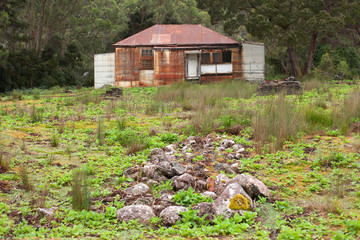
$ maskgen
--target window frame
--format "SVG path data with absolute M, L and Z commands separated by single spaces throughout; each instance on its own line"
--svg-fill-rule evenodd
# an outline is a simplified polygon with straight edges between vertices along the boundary
M 143 70 L 153 70 L 154 68 L 154 53 L 153 49 L 149 48 L 144 48 L 140 50 L 140 69 Z M 151 61 L 151 67 L 150 64 L 147 65 L 142 63 L 147 62 L 149 63 Z

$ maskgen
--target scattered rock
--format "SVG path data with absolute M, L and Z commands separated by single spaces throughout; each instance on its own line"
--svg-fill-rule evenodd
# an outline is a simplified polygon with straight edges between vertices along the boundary
M 186 190 L 195 183 L 195 178 L 191 175 L 187 173 L 185 173 L 180 176 L 176 176 L 172 178 L 172 184 L 175 190 L 185 189 Z
M 223 174 L 220 174 L 215 177 L 215 193 L 218 195 L 220 195 L 223 191 L 225 189 L 226 185 L 230 180 L 227 176 Z
M 137 184 L 132 187 L 126 189 L 125 192 L 127 194 L 133 197 L 134 196 L 142 195 L 143 194 L 147 193 L 150 189 L 146 184 L 142 183 L 139 183 Z
M 213 209 L 213 204 L 208 202 L 204 202 L 197 204 L 192 207 L 193 210 L 198 210 L 198 211 L 197 215 L 201 218 L 202 217 L 206 214 L 205 220 L 212 220 L 214 215 L 215 215 L 214 208 Z
M 214 192 L 208 191 L 206 191 L 202 193 L 203 196 L 207 196 L 210 197 L 215 200 L 217 197 L 217 196 Z
M 44 217 L 46 218 L 48 222 L 50 222 L 54 220 L 55 220 L 55 213 L 53 212 L 59 208 L 55 207 L 51 207 L 53 208 L 39 208 L 38 207 L 37 212 L 40 217 L 40 218 Z
M 162 219 L 163 224 L 169 226 L 173 225 L 178 221 L 182 218 L 181 217 L 179 214 L 181 212 L 187 211 L 189 210 L 185 207 L 179 206 L 170 206 L 166 208 L 160 213 L 160 216 Z
M 269 198 L 271 196 L 271 192 L 270 191 L 263 182 L 256 178 L 252 176 L 245 174 L 241 174 L 234 177 L 234 178 L 230 180 L 229 184 L 236 182 L 240 184 L 245 190 L 251 198 L 257 198 L 258 196 L 265 197 Z
M 221 171 L 222 171 L 228 174 L 234 174 L 236 173 L 232 167 L 224 163 L 219 163 L 217 164 L 216 164 L 214 168 L 215 168 L 215 170 L 220 172 Z
M 185 173 L 186 171 L 186 170 L 180 163 L 176 162 L 171 162 L 172 172 L 176 175 L 181 175 Z
M 232 140 L 227 139 L 223 140 L 220 144 L 220 146 L 226 149 L 231 147 L 236 143 Z
M 120 222 L 124 221 L 126 222 L 130 220 L 139 219 L 138 222 L 142 224 L 148 224 L 150 223 L 150 219 L 155 216 L 155 215 L 151 207 L 146 205 L 130 205 L 132 206 L 127 206 L 120 209 L 116 211 L 116 214 L 117 218 Z

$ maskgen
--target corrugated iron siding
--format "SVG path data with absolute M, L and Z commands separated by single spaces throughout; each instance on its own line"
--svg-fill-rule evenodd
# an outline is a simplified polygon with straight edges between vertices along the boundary
M 185 81 L 185 50 L 169 49 L 158 49 L 154 50 L 154 63 L 153 78 L 151 78 L 151 70 L 141 70 L 141 47 L 123 47 L 119 48 L 116 48 L 115 65 L 115 87 L 155 86 L 165 85 L 181 81 Z M 232 48 L 226 49 L 232 51 L 233 74 L 203 75 L 201 77 L 201 82 L 219 81 L 227 79 L 238 78 L 244 78 L 243 63 L 243 56 L 241 48 Z M 204 49 L 205 52 L 211 52 L 211 49 Z
M 116 48 L 115 53 L 115 87 L 132 87 L 139 86 L 139 82 L 140 60 L 140 50 L 137 48 Z
M 167 50 L 158 50 L 154 51 L 154 85 L 158 86 L 163 85 L 177 81 L 185 81 L 185 50 L 171 50 L 165 49 Z

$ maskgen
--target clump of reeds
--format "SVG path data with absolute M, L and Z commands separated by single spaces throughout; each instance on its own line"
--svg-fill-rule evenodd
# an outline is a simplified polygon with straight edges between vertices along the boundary
M 33 189 L 33 185 L 30 178 L 30 174 L 28 170 L 27 165 L 23 164 L 20 168 L 19 170 L 19 174 L 22 184 L 22 185 L 26 191 L 31 191 Z
M 72 197 L 72 205 L 73 209 L 79 211 L 84 210 L 88 210 L 89 208 L 89 196 L 88 185 L 87 176 L 86 172 L 80 169 L 74 169 L 73 176 Z

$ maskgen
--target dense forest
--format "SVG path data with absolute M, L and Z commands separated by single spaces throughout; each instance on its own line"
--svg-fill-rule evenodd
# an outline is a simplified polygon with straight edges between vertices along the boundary
M 112 44 L 156 24 L 202 24 L 239 41 L 244 40 L 264 42 L 266 47 L 266 74 L 268 78 L 287 75 L 293 75 L 299 78 L 305 78 L 310 75 L 319 78 L 355 79 L 360 75 L 360 0 L 293 0 L 289 1 L 269 0 L 140 0 L 1 0 L 0 5 L 0 91 L 5 92 L 13 89 L 38 87 L 45 88 L 56 86 L 93 86 L 93 54 L 112 51 Z

